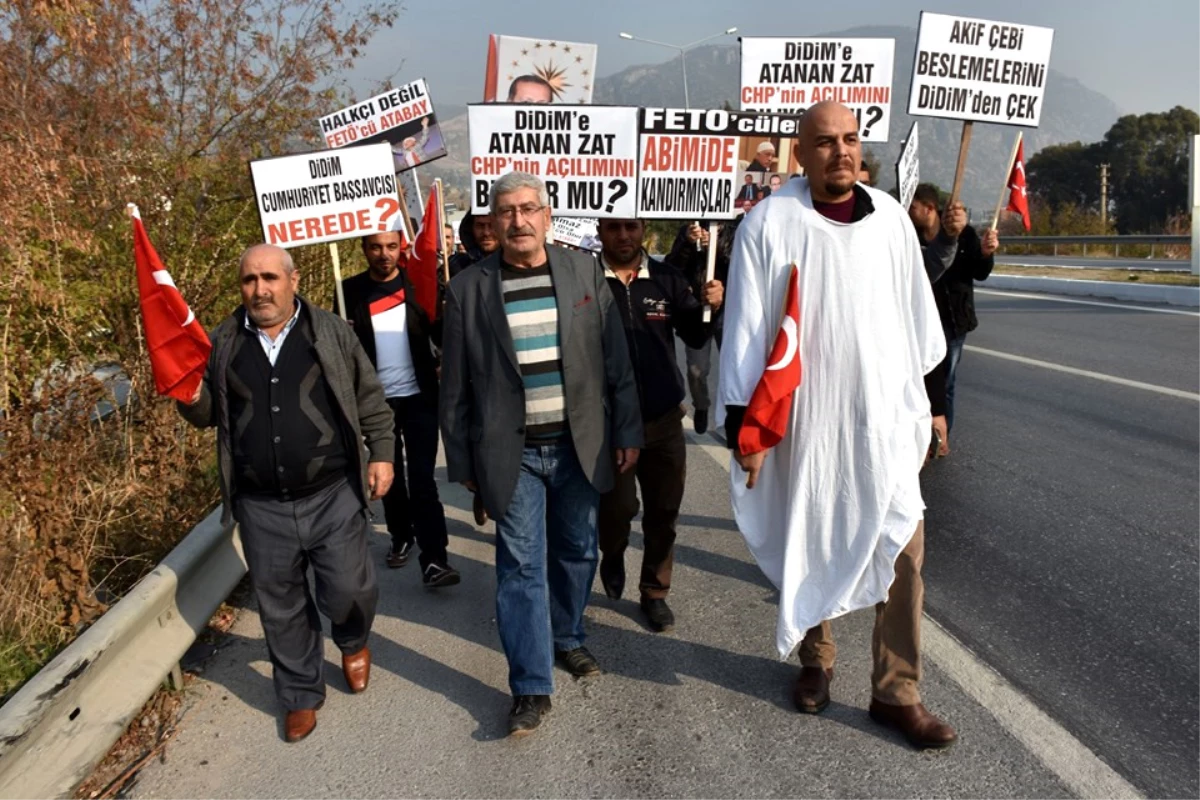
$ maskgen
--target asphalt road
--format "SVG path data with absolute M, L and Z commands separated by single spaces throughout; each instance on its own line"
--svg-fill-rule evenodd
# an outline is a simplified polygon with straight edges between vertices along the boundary
M 329 696 L 315 734 L 298 746 L 281 743 L 260 625 L 250 608 L 205 670 L 169 757 L 146 768 L 133 792 L 137 797 L 418 796 L 933 796 L 1064 797 L 1081 791 L 1040 745 L 1046 729 L 1060 726 L 1098 757 L 1093 772 L 1112 768 L 1147 796 L 1197 796 L 1198 446 L 1197 401 L 969 352 L 961 366 L 952 456 L 931 466 L 924 479 L 928 510 L 926 567 L 927 612 L 979 657 L 967 670 L 943 657 L 948 637 L 929 625 L 924 684 L 925 702 L 958 726 L 962 741 L 946 754 L 918 754 L 867 719 L 870 611 L 834 622 L 841 647 L 833 706 L 815 719 L 793 713 L 786 695 L 795 666 L 778 662 L 772 650 L 776 595 L 751 561 L 730 517 L 727 476 L 711 438 L 693 436 L 672 600 L 680 623 L 671 635 L 654 635 L 641 626 L 633 600 L 612 603 L 596 593 L 588 613 L 589 644 L 607 669 L 600 678 L 577 682 L 560 673 L 554 710 L 538 734 L 518 742 L 503 738 L 508 697 L 493 612 L 492 538 L 470 522 L 468 498 L 459 487 L 444 487 L 454 560 L 465 576 L 462 586 L 435 594 L 422 589 L 415 569 L 380 570 L 381 604 L 372 645 L 377 660 L 370 690 L 359 696 L 346 695 L 334 648 L 327 646 Z M 967 345 L 1194 393 L 1198 391 L 1197 316 L 979 295 L 981 326 Z M 980 700 L 980 683 L 1015 686 L 1049 717 L 1044 722 Z M 378 535 L 371 550 L 380 565 L 388 540 Z M 626 564 L 635 575 L 640 543 L 636 536 Z
M 951 458 L 934 464 L 924 479 L 927 510 L 927 611 L 1144 792 L 1155 797 L 1196 797 L 1200 792 L 1197 774 L 1200 640 L 1198 636 L 1198 402 L 968 351 L 960 365 Z M 980 328 L 966 338 L 968 345 L 1195 393 L 1200 392 L 1197 316 L 1043 300 L 1015 299 L 991 292 L 978 295 Z

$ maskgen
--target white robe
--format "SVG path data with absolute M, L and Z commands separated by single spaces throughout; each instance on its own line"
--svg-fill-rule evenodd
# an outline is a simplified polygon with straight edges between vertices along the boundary
M 762 571 L 781 590 L 776 644 L 782 659 L 789 656 L 810 626 L 886 599 L 896 558 L 910 540 L 925 509 L 917 476 L 931 437 L 931 413 L 923 379 L 945 356 L 946 344 L 914 229 L 905 211 L 888 194 L 867 188 L 876 210 L 858 222 L 840 225 L 814 210 L 806 178 L 795 178 L 753 209 L 737 230 L 727 286 L 717 414 L 718 425 L 724 420 L 726 405 L 748 405 L 780 325 L 791 263 L 798 266 L 802 379 L 794 398 L 787 436 L 769 452 L 754 490 L 745 489 L 745 473 L 731 464 L 732 500 L 736 521 Z

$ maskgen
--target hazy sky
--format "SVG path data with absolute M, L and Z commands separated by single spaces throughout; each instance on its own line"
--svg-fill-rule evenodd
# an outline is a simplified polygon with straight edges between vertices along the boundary
M 618 38 L 620 31 L 681 46 L 736 25 L 739 33 L 713 42 L 735 44 L 737 35 L 816 35 L 863 25 L 902 25 L 915 28 L 921 10 L 1051 27 L 1055 30 L 1051 67 L 1112 99 L 1123 113 L 1162 111 L 1179 104 L 1195 109 L 1200 105 L 1200 4 L 1195 0 L 1038 0 L 919 2 L 915 0 L 866 0 L 818 3 L 795 0 L 601 0 L 590 2 L 563 0 L 406 0 L 407 7 L 393 30 L 381 32 L 347 82 L 359 95 L 397 70 L 395 84 L 425 76 L 435 103 L 462 104 L 481 100 L 488 33 L 599 43 L 597 74 L 605 77 L 634 64 L 662 63 L 676 56 L 673 50 Z

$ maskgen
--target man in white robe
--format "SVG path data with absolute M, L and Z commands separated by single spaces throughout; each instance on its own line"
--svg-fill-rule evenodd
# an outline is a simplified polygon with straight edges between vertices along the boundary
M 945 356 L 945 341 L 917 239 L 904 209 L 888 195 L 857 183 L 861 154 L 856 117 L 843 105 L 822 102 L 806 112 L 797 143 L 806 178 L 795 178 L 758 205 L 742 223 L 736 235 L 729 277 L 718 408 L 738 469 L 732 469 L 732 501 L 737 523 L 760 567 L 781 592 L 776 646 L 784 659 L 798 647 L 802 667 L 792 694 L 799 710 L 817 714 L 828 704 L 835 652 L 828 619 L 875 605 L 871 717 L 900 731 L 917 747 L 946 747 L 957 737 L 953 729 L 924 708 L 919 698 L 919 626 L 922 613 L 923 504 L 918 477 L 931 437 L 930 403 L 922 380 Z M 794 393 L 787 433 L 770 451 L 742 453 L 736 444 L 744 415 L 777 334 L 793 262 L 798 267 L 800 385 Z

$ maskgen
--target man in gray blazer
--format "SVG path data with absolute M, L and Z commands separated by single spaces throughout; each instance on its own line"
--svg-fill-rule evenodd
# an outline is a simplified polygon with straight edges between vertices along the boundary
M 555 659 L 577 678 L 600 672 L 599 664 L 584 646 L 582 620 L 597 566 L 597 514 L 600 494 L 613 488 L 616 473 L 630 470 L 636 463 L 643 433 L 638 398 L 621 319 L 598 262 L 593 257 L 545 244 L 551 216 L 545 185 L 534 175 L 514 171 L 497 180 L 489 194 L 494 228 L 501 249 L 451 279 L 446 295 L 440 415 L 449 478 L 479 492 L 488 513 L 497 523 L 497 623 L 509 667 L 509 685 L 515 699 L 509 714 L 509 733 L 522 736 L 536 728 L 550 707 Z

